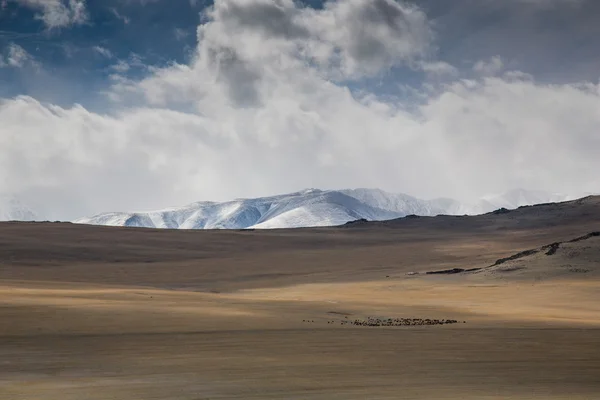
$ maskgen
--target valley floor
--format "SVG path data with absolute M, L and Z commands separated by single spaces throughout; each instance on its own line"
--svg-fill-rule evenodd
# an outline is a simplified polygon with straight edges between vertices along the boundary
M 574 281 L 561 283 L 488 285 L 476 283 L 421 279 L 331 285 L 322 284 L 221 294 L 142 288 L 111 287 L 5 281 L 0 288 L 0 339 L 0 392 L 5 399 L 245 399 L 342 398 L 397 399 L 592 399 L 600 395 L 600 282 Z M 368 317 L 457 318 L 458 324 L 432 326 L 366 327 L 342 324 L 346 321 Z
M 566 213 L 569 224 L 535 223 L 508 229 L 513 220 L 503 215 L 495 222 L 467 219 L 468 226 L 434 227 L 409 219 L 398 226 L 380 225 L 314 230 L 235 232 L 177 232 L 44 224 L 0 224 L 0 400 L 273 399 L 600 399 L 600 235 L 570 242 L 598 227 L 588 213 L 580 221 Z M 457 320 L 452 324 L 386 327 L 353 325 L 370 317 Z M 426 274 L 458 267 L 479 270 L 454 274 Z M 537 250 L 499 264 L 494 261 L 530 249 Z M 544 245 L 560 242 L 549 255 Z

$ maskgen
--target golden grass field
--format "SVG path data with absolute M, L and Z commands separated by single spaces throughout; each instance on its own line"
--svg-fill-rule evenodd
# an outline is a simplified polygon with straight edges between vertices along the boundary
M 408 218 L 380 223 L 358 223 L 336 228 L 260 231 L 177 231 L 96 227 L 56 223 L 0 223 L 0 400 L 60 399 L 64 400 L 103 399 L 600 399 L 600 236 L 587 235 L 600 230 L 600 198 L 592 197 L 573 202 L 522 208 L 511 212 L 473 217 Z M 434 318 L 459 320 L 456 324 L 427 326 L 367 327 L 343 323 L 371 316 L 383 318 Z M 495 261 L 525 250 L 537 251 L 496 265 Z M 479 270 L 454 274 L 426 274 L 454 268 Z M 559 243 L 553 253 L 547 254 L 551 243 Z

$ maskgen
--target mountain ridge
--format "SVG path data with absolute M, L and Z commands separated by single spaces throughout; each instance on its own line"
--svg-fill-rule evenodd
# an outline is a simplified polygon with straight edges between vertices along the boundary
M 287 194 L 255 198 L 245 198 L 222 202 L 199 201 L 182 207 L 173 207 L 160 210 L 144 212 L 118 212 L 104 213 L 89 217 L 80 218 L 72 222 L 81 224 L 176 229 L 267 229 L 334 226 L 357 220 L 377 221 L 388 220 L 413 215 L 425 216 L 446 215 L 470 215 L 483 214 L 501 208 L 513 209 L 520 206 L 570 200 L 574 198 L 566 195 L 520 189 L 516 189 L 500 195 L 485 197 L 472 204 L 462 203 L 454 199 L 444 198 L 425 200 L 401 193 L 392 193 L 377 189 L 358 188 L 354 189 L 332 190 L 308 189 Z

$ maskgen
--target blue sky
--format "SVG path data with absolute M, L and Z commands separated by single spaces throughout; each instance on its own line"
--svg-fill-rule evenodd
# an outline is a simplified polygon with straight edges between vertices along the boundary
M 471 198 L 518 187 L 574 193 L 597 191 L 598 139 L 596 134 L 600 68 L 600 2 L 589 0 L 413 0 L 351 0 L 294 2 L 290 0 L 220 0 L 216 2 L 181 0 L 0 0 L 0 193 L 17 194 L 54 217 L 69 218 L 108 210 L 163 207 L 192 201 L 273 194 L 310 187 L 331 188 L 368 186 L 425 197 L 448 196 Z
M 34 95 L 49 101 L 56 101 L 66 104 L 76 102 L 85 104 L 94 99 L 95 92 L 102 91 L 111 72 L 110 67 L 120 60 L 128 60 L 136 54 L 145 65 L 164 65 L 171 62 L 185 62 L 195 45 L 195 30 L 200 21 L 201 1 L 194 6 L 187 1 L 177 1 L 178 7 L 172 7 L 173 3 L 164 1 L 150 2 L 109 0 L 105 1 L 89 1 L 85 3 L 89 18 L 84 23 L 48 28 L 43 21 L 35 17 L 39 12 L 15 2 L 8 2 L 0 15 L 0 47 L 5 49 L 12 43 L 21 46 L 43 65 L 44 73 L 37 77 L 40 81 L 31 82 L 31 75 L 8 69 L 0 70 L 0 79 L 8 84 L 2 86 L 2 95 L 9 96 L 20 94 Z M 131 76 L 140 76 L 144 72 L 135 66 L 127 73 Z

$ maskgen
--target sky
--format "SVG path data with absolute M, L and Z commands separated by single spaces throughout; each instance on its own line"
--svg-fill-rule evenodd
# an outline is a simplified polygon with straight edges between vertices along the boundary
M 312 188 L 329 189 L 371 187 L 425 198 L 448 197 L 467 200 L 520 187 L 575 195 L 600 191 L 600 23 L 600 2 L 593 0 L 326 0 L 205 0 L 0 0 L 0 194 L 15 196 L 49 219 L 69 219 L 110 211 L 143 210 L 182 205 L 196 201 L 265 196 Z

